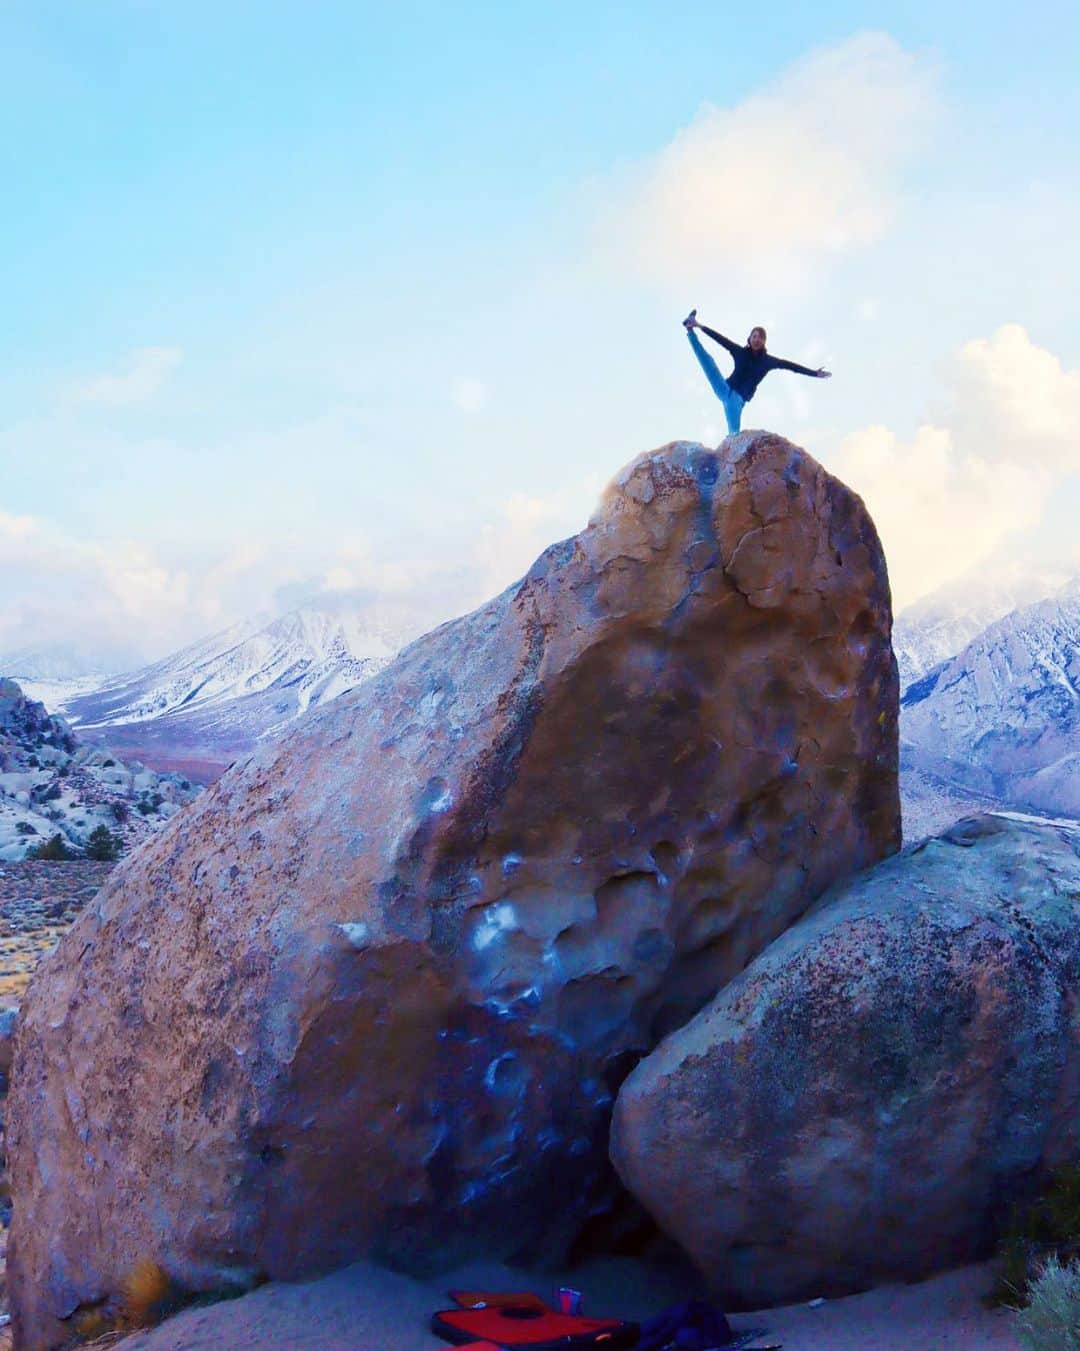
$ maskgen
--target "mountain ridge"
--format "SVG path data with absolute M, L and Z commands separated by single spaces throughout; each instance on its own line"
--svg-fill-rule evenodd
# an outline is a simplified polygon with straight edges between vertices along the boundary
M 1017 805 L 1074 816 L 1080 815 L 1080 587 L 1073 580 L 1052 597 L 1013 611 L 993 623 L 955 655 L 909 685 L 901 698 L 901 753 L 911 766 Z
M 223 629 L 145 667 L 114 677 L 90 690 L 78 689 L 57 705 L 82 738 L 119 747 L 163 768 L 184 767 L 201 778 L 209 777 L 308 710 L 360 683 L 388 664 L 401 643 L 389 625 L 375 625 L 356 614 L 303 606 L 277 617 L 262 613 Z

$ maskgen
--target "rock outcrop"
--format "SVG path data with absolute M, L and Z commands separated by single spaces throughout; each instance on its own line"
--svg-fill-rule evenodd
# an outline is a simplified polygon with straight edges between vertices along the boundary
M 639 1064 L 620 1090 L 612 1125 L 612 1157 L 623 1180 L 729 1300 L 755 1306 L 859 1290 L 881 1281 L 915 1278 L 986 1254 L 1008 1209 L 1047 1167 L 1080 1158 L 1080 837 L 1069 830 L 978 815 L 837 888 L 720 993 L 710 1006 Z
M 16 681 L 0 677 L 0 864 L 35 856 L 37 850 L 56 835 L 73 854 L 83 852 L 94 830 L 104 825 L 117 849 L 128 849 L 147 837 L 200 790 L 179 775 L 154 773 L 138 763 L 124 764 L 107 750 L 81 745 L 65 719 L 48 714 L 43 703 L 27 698 Z
M 9 762 L 20 763 L 19 753 L 30 754 L 47 747 L 59 753 L 74 753 L 75 741 L 69 725 L 61 718 L 49 715 L 42 703 L 26 698 L 17 682 L 7 677 L 0 676 L 0 770 L 8 769 Z
M 11 1302 L 24 1351 L 61 1345 L 86 1307 L 108 1310 L 137 1262 L 156 1261 L 178 1285 L 199 1291 L 326 1270 L 361 1256 L 419 1271 L 478 1252 L 529 1259 L 560 1254 L 613 1185 L 606 1154 L 612 1096 L 633 1062 L 702 1006 L 834 881 L 898 848 L 897 689 L 887 577 L 879 542 L 862 502 L 802 451 L 772 435 L 745 432 L 714 452 L 680 442 L 639 458 L 612 483 L 587 530 L 545 552 L 522 581 L 485 606 L 414 643 L 377 677 L 304 718 L 287 737 L 238 765 L 120 868 L 36 977 L 23 1008 L 9 1115 L 15 1212 Z

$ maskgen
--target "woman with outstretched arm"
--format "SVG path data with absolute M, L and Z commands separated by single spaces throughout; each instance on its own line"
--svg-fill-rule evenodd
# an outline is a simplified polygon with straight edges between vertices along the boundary
M 766 352 L 766 330 L 759 326 L 753 328 L 745 345 L 740 346 L 719 332 L 698 323 L 695 309 L 682 321 L 695 354 L 713 390 L 724 406 L 729 434 L 739 432 L 743 407 L 753 396 L 759 384 L 769 371 L 778 369 L 787 370 L 815 378 L 830 378 L 831 373 L 823 368 L 814 370 L 793 362 L 771 356 Z M 694 330 L 698 328 L 729 351 L 734 359 L 734 367 L 730 376 L 725 379 L 713 359 L 706 350 Z

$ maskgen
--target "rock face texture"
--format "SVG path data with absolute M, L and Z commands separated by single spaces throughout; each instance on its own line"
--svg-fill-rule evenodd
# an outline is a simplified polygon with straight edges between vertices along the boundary
M 912 1278 L 986 1254 L 999 1222 L 1042 1168 L 1080 1157 L 1080 836 L 1068 830 L 978 815 L 837 888 L 718 995 L 712 1004 L 637 1066 L 621 1088 L 612 1123 L 612 1158 L 626 1184 L 728 1298 L 756 1306 L 851 1292 L 885 1280 Z
M 522 581 L 485 606 L 413 643 L 383 673 L 304 718 L 287 737 L 237 766 L 119 869 L 35 978 L 22 1011 L 10 1112 L 15 1205 L 12 1307 L 24 1351 L 62 1344 L 87 1306 L 108 1307 L 136 1262 L 157 1261 L 179 1285 L 202 1290 L 323 1271 L 361 1256 L 420 1271 L 478 1252 L 526 1259 L 559 1255 L 611 1188 L 606 1142 L 613 1094 L 635 1059 L 695 1012 L 834 881 L 898 848 L 897 689 L 887 577 L 877 535 L 861 501 L 802 451 L 771 434 L 743 433 L 715 452 L 679 442 L 638 458 L 611 484 L 587 530 L 545 552 Z

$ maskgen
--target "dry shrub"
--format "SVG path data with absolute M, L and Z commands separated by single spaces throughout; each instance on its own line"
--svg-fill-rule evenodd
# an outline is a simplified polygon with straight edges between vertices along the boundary
M 1029 1286 L 1027 1307 L 1015 1311 L 1015 1326 L 1021 1341 L 1033 1351 L 1080 1351 L 1080 1259 L 1062 1266 L 1056 1257 L 1051 1257 L 1044 1264 L 1039 1275 Z
M 180 1293 L 163 1268 L 153 1259 L 145 1258 L 136 1263 L 123 1282 L 119 1293 L 79 1309 L 72 1319 L 73 1330 L 83 1343 L 95 1347 L 106 1347 L 116 1339 L 136 1330 L 153 1326 L 181 1306 Z
M 151 1259 L 142 1259 L 132 1270 L 124 1281 L 122 1292 L 125 1325 L 135 1328 L 147 1327 L 161 1320 L 175 1296 L 173 1284 L 161 1266 Z
M 162 1266 L 152 1259 L 144 1258 L 132 1268 L 118 1292 L 78 1311 L 72 1321 L 73 1330 L 85 1347 L 104 1348 L 138 1330 L 155 1326 L 186 1308 L 205 1306 L 243 1296 L 252 1288 L 265 1282 L 266 1277 L 260 1276 L 210 1291 L 196 1292 L 187 1289 L 168 1275 Z

